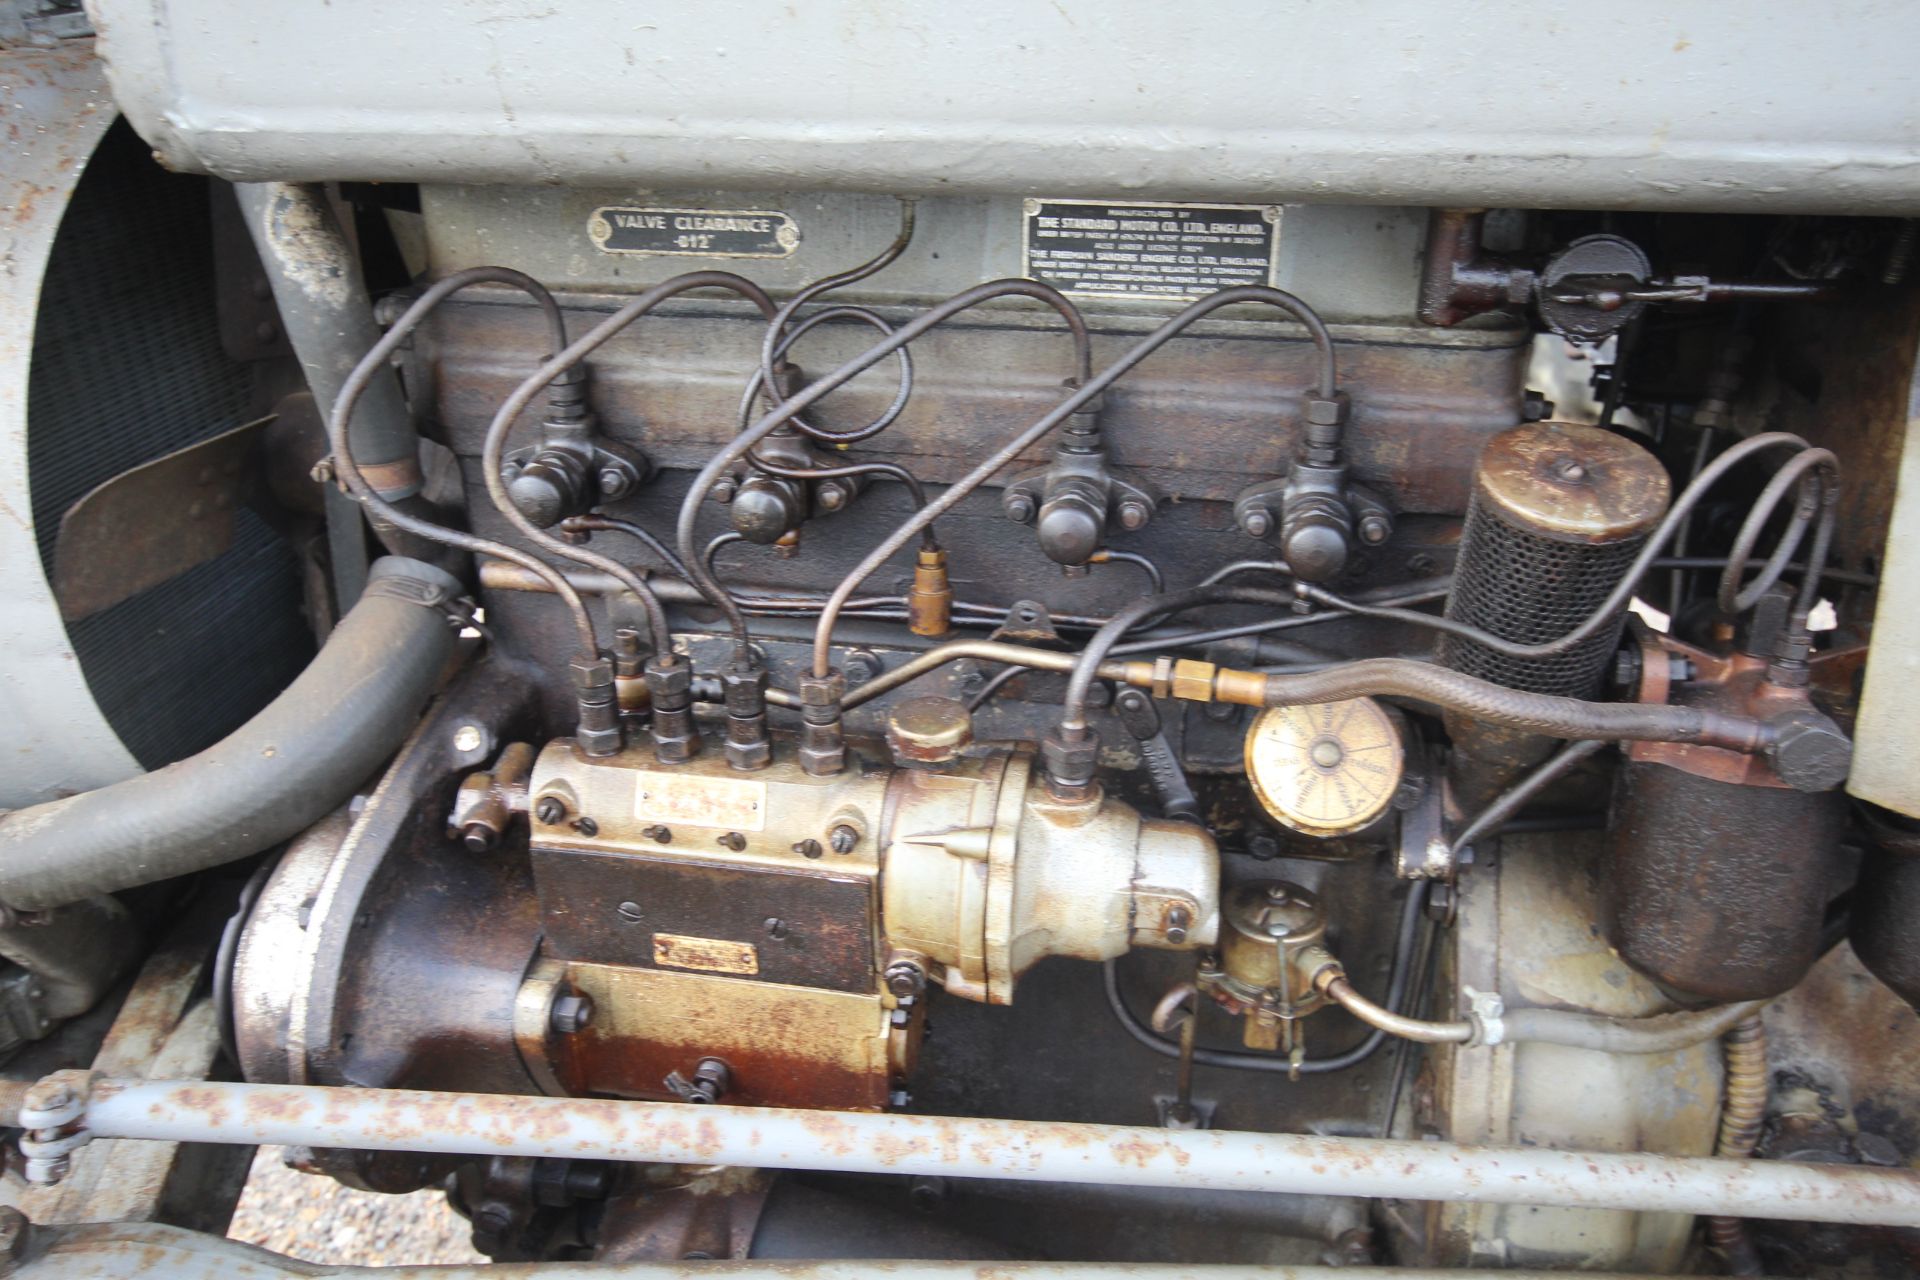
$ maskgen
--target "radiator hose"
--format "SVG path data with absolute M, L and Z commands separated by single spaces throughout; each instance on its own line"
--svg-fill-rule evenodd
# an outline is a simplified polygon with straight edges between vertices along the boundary
M 312 824 L 336 808 L 405 738 L 434 689 L 457 640 L 447 605 L 464 590 L 458 580 L 433 565 L 389 556 L 372 566 L 365 594 L 341 620 L 309 667 L 277 698 L 233 734 L 193 757 L 103 788 L 0 816 L 0 904 L 33 912 L 210 868 L 260 852 Z

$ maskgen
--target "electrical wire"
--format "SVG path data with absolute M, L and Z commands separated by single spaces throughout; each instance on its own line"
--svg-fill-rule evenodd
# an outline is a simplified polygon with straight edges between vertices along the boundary
M 564 349 L 567 341 L 564 318 L 551 293 L 529 275 L 502 267 L 478 267 L 461 271 L 436 282 L 419 297 L 356 364 L 344 382 L 328 419 L 328 439 L 335 472 L 355 498 L 376 518 L 406 532 L 480 556 L 489 556 L 517 564 L 545 580 L 569 610 L 578 638 L 581 658 L 597 658 L 599 650 L 592 619 L 580 594 L 560 570 L 539 557 L 516 547 L 404 513 L 381 497 L 366 480 L 352 455 L 349 428 L 354 410 L 374 376 L 421 322 L 451 294 L 478 283 L 506 284 L 530 294 L 541 308 L 557 348 Z

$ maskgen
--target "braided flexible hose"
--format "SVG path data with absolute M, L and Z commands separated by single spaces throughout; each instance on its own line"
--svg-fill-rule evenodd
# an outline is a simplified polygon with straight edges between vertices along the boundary
M 1736 1024 L 1724 1037 L 1725 1098 L 1715 1155 L 1726 1158 L 1749 1157 L 1757 1146 L 1764 1121 L 1769 1094 L 1766 1041 L 1763 1023 L 1757 1012 Z M 1761 1276 L 1761 1264 L 1741 1218 L 1730 1216 L 1711 1216 L 1706 1222 L 1710 1244 L 1723 1257 L 1729 1274 L 1737 1276 Z

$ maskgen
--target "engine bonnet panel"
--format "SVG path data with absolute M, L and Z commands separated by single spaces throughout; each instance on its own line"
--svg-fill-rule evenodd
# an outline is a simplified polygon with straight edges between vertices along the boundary
M 225 0 L 95 0 L 91 6 L 119 104 L 169 167 L 244 181 L 310 179 L 837 189 L 914 193 L 1020 193 L 1509 206 L 1875 213 L 1920 213 L 1920 81 L 1906 52 L 1920 39 L 1920 9 L 1862 0 L 1819 6 L 1631 2 L 1577 12 L 1519 3 L 1448 7 L 1404 0 L 1329 5 L 1232 0 L 1205 6 L 985 0 L 960 10 L 929 0 L 882 6 L 838 0 L 791 6 L 756 0 L 637 6 L 612 0 L 554 6 L 476 0 L 422 7 L 366 1 L 278 4 L 269 32 L 238 18 Z

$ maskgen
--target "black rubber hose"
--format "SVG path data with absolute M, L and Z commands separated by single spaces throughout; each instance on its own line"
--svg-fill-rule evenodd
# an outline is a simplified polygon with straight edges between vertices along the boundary
M 1701 743 L 1750 753 L 1769 745 L 1769 726 L 1753 719 L 1691 707 L 1624 703 L 1602 703 L 1516 690 L 1427 662 L 1395 658 L 1357 660 L 1312 673 L 1266 675 L 1263 706 L 1318 704 L 1366 696 L 1396 697 L 1423 701 L 1498 724 L 1561 739 L 1599 739 Z
M 457 579 L 424 562 L 389 556 L 372 566 L 365 594 L 340 621 L 315 659 L 283 693 L 233 734 L 193 757 L 107 787 L 14 812 L 0 820 L 0 901 L 17 910 L 41 910 L 218 866 L 259 852 L 297 833 L 338 807 L 411 732 L 457 641 L 446 604 L 463 591 Z

